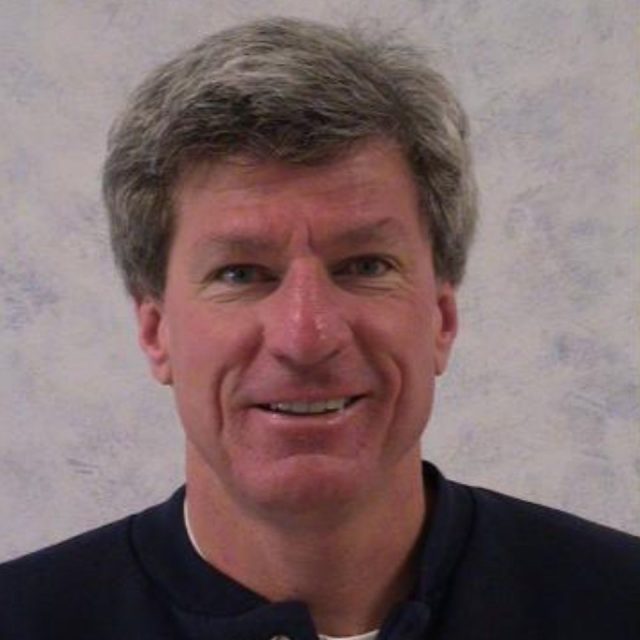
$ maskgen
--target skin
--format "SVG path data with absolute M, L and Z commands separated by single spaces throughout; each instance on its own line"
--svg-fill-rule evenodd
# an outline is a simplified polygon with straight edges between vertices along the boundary
M 187 499 L 193 533 L 207 560 L 242 583 L 272 600 L 301 599 L 308 603 L 317 628 L 330 635 L 356 634 L 377 627 L 392 605 L 410 590 L 412 555 L 429 513 L 430 499 L 424 495 L 420 469 L 420 438 L 431 413 L 436 376 L 444 372 L 457 329 L 455 288 L 435 277 L 430 245 L 419 218 L 417 191 L 403 155 L 387 141 L 366 141 L 340 158 L 315 167 L 292 166 L 273 161 L 258 163 L 240 157 L 211 166 L 202 164 L 187 170 L 174 192 L 178 228 L 170 251 L 164 299 L 143 298 L 136 302 L 140 342 L 158 382 L 172 386 L 187 441 Z M 270 409 L 277 402 L 313 402 L 348 397 L 351 404 L 338 412 L 309 416 L 291 416 Z

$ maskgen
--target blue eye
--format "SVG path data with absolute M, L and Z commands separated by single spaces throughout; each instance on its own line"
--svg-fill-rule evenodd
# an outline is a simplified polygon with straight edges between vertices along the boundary
M 388 260 L 375 256 L 362 256 L 350 260 L 343 264 L 338 270 L 337 274 L 341 275 L 371 278 L 379 277 L 384 275 L 392 268 Z
M 252 284 L 259 281 L 265 281 L 269 279 L 266 273 L 258 267 L 253 265 L 232 265 L 221 268 L 216 272 L 215 279 L 231 285 L 237 285 Z

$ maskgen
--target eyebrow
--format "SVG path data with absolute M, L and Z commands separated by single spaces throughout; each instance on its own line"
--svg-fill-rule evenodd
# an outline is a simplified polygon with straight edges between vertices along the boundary
M 340 244 L 367 244 L 373 242 L 382 241 L 395 244 L 406 236 L 400 225 L 392 218 L 384 218 L 375 222 L 362 225 L 343 231 L 330 241 Z
M 192 268 L 196 268 L 202 259 L 219 252 L 229 255 L 254 255 L 279 254 L 283 251 L 279 243 L 254 231 L 229 231 L 231 232 L 206 236 L 197 241 L 191 262 Z M 339 247 L 343 246 L 364 245 L 381 242 L 387 245 L 397 245 L 407 236 L 401 226 L 392 218 L 384 218 L 373 223 L 369 222 L 340 232 L 323 240 L 323 244 L 327 244 Z
M 200 251 L 219 250 L 231 253 L 242 253 L 240 252 L 254 253 L 267 252 L 276 248 L 275 243 L 269 240 L 250 233 L 235 232 L 202 237 L 196 244 L 195 249 L 196 256 Z

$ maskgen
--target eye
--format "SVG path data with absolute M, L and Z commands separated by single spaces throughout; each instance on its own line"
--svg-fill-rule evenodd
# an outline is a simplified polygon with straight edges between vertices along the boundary
M 371 256 L 361 256 L 351 259 L 340 265 L 336 271 L 336 275 L 341 276 L 351 276 L 369 278 L 375 278 L 385 275 L 392 267 L 390 261 L 382 257 L 370 255 Z
M 239 264 L 237 265 L 228 265 L 217 270 L 214 276 L 214 280 L 231 285 L 248 285 L 263 282 L 271 281 L 274 279 L 265 269 L 255 265 L 245 264 Z

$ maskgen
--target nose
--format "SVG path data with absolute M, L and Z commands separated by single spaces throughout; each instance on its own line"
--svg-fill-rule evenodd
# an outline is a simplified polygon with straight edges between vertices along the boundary
M 263 319 L 265 346 L 274 358 L 291 368 L 301 370 L 310 369 L 327 363 L 343 352 L 351 339 L 351 331 L 346 310 L 340 299 L 340 292 L 320 261 L 310 258 L 300 260 L 290 266 L 278 288 L 270 297 Z

